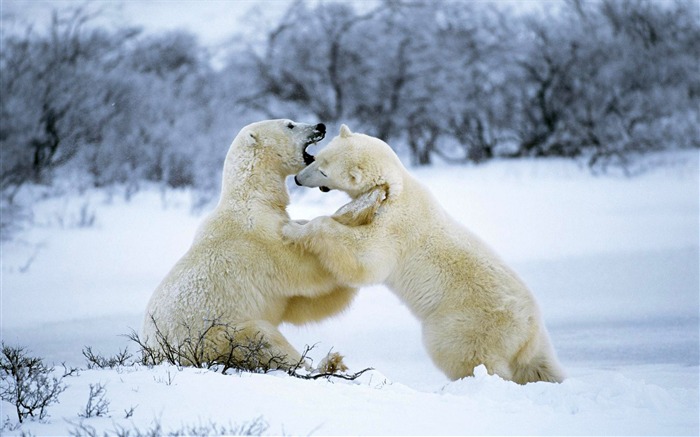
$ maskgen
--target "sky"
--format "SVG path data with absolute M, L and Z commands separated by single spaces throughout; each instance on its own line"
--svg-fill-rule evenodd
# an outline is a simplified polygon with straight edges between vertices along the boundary
M 135 25 L 142 26 L 148 31 L 158 31 L 184 29 L 196 34 L 204 45 L 214 47 L 225 43 L 241 26 L 241 18 L 248 14 L 258 20 L 263 16 L 270 20 L 276 20 L 294 0 L 99 0 L 86 1 L 72 0 L 0 0 L 0 12 L 4 18 L 13 18 L 20 23 L 30 23 L 36 26 L 49 22 L 52 10 L 79 5 L 87 5 L 91 8 L 101 9 L 108 23 L 116 25 Z M 510 10 L 516 9 L 525 10 L 543 9 L 556 3 L 552 1 L 538 0 L 497 0 L 498 4 Z M 358 7 L 371 7 L 377 0 L 354 0 Z M 312 2 L 318 0 L 306 0 Z
M 108 23 L 116 25 L 124 24 L 141 26 L 150 31 L 158 31 L 182 29 L 195 33 L 203 44 L 213 46 L 223 43 L 240 25 L 241 17 L 257 7 L 271 17 L 278 11 L 284 11 L 292 0 L 268 0 L 264 1 L 246 0 L 211 0 L 203 1 L 181 0 L 96 0 L 89 2 L 62 0 L 0 0 L 3 18 L 13 18 L 21 23 L 32 23 L 39 26 L 49 22 L 52 10 L 83 4 L 87 4 L 90 8 L 101 9 Z

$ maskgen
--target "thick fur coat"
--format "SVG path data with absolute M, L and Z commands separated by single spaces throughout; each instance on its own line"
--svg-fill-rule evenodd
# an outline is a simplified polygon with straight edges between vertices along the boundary
M 294 245 L 313 252 L 340 281 L 355 286 L 383 283 L 399 296 L 421 322 L 424 343 L 434 363 L 452 380 L 473 375 L 473 369 L 482 363 L 491 373 L 522 384 L 535 381 L 561 382 L 564 377 L 554 352 L 534 297 L 517 275 L 476 236 L 449 216 L 428 191 L 410 175 L 391 148 L 379 139 L 352 132 L 344 125 L 338 136 L 318 154 L 315 162 L 300 172 L 295 179 L 302 186 L 344 190 L 354 200 L 338 211 L 334 217 L 318 217 L 306 224 L 290 223 L 284 227 L 284 234 Z
M 165 338 L 177 347 L 192 341 L 206 331 L 205 354 L 210 357 L 227 356 L 231 351 L 232 343 L 257 342 L 265 346 L 254 359 L 271 367 L 287 368 L 298 363 L 302 356 L 279 332 L 278 325 L 283 322 L 299 324 L 323 319 L 339 312 L 348 306 L 355 294 L 354 289 L 341 285 L 313 254 L 301 247 L 282 244 L 281 228 L 291 220 L 286 210 L 289 200 L 285 178 L 299 171 L 314 158 L 306 153 L 306 146 L 323 138 L 325 126 L 296 123 L 289 120 L 269 120 L 248 125 L 241 130 L 231 145 L 224 164 L 221 196 L 217 206 L 201 224 L 189 249 L 166 276 L 154 292 L 148 305 L 141 335 L 151 347 L 159 348 L 159 339 Z

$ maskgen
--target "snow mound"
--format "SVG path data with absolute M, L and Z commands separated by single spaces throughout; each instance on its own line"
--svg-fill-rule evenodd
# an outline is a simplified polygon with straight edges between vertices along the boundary
M 282 373 L 262 374 L 240 373 L 225 375 L 205 370 L 162 365 L 151 368 L 137 366 L 103 370 L 83 370 L 79 375 L 67 378 L 68 387 L 59 404 L 50 407 L 48 420 L 44 422 L 26 422 L 20 428 L 5 428 L 2 435 L 19 435 L 24 432 L 40 435 L 67 435 L 93 430 L 99 435 L 114 435 L 120 430 L 148 430 L 158 427 L 163 434 L 207 424 L 213 429 L 240 430 L 251 424 L 265 425 L 254 428 L 266 434 L 321 435 L 349 434 L 353 435 L 540 434 L 601 434 L 670 435 L 690 433 L 698 429 L 692 418 L 697 409 L 696 391 L 682 389 L 668 390 L 654 385 L 632 380 L 614 372 L 567 380 L 561 384 L 535 383 L 522 386 L 488 375 L 483 365 L 476 369 L 475 376 L 450 383 L 436 392 L 422 392 L 391 381 L 379 371 L 372 371 L 353 381 L 336 379 L 300 380 Z M 89 399 L 90 385 L 100 383 L 104 388 L 109 411 L 97 417 L 79 417 Z M 3 415 L 10 422 L 16 422 L 11 404 L 2 402 Z
M 494 162 L 479 167 L 437 167 L 413 171 L 451 214 L 487 241 L 518 272 L 536 296 L 555 347 L 569 378 L 561 384 L 534 383 L 519 387 L 477 368 L 475 376 L 450 383 L 432 363 L 421 343 L 421 326 L 395 295 L 381 285 L 362 288 L 351 308 L 338 317 L 302 327 L 283 325 L 281 331 L 297 349 L 317 343 L 311 357 L 318 361 L 330 349 L 342 352 L 351 372 L 374 367 L 355 381 L 295 379 L 283 374 L 221 374 L 195 369 L 126 367 L 110 370 L 86 370 L 65 379 L 68 388 L 43 422 L 30 421 L 17 428 L 13 405 L 2 401 L 0 415 L 1 435 L 102 435 L 122 428 L 134 436 L 158 428 L 161 435 L 186 429 L 235 431 L 240 426 L 270 434 L 421 435 L 460 434 L 699 435 L 700 427 L 699 317 L 700 250 L 698 152 L 679 154 L 689 165 L 660 168 L 634 178 L 594 175 L 570 162 L 553 160 Z M 140 327 L 149 295 L 190 244 L 202 214 L 192 214 L 192 197 L 188 191 L 161 191 L 152 187 L 133 195 L 128 203 L 118 195 L 98 190 L 35 202 L 34 226 L 18 233 L 15 240 L 1 243 L 0 331 L 5 345 L 24 346 L 50 363 L 84 366 L 81 350 L 88 345 L 100 353 L 113 354 L 130 344 L 122 335 Z M 289 210 L 293 219 L 330 215 L 349 200 L 344 193 L 294 189 Z M 80 419 L 92 384 L 103 383 L 110 410 L 105 416 Z

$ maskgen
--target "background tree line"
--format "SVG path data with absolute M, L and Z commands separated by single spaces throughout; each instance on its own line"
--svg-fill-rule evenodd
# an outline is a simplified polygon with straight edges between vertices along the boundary
M 58 177 L 73 177 L 85 186 L 125 185 L 136 189 L 141 181 L 154 181 L 174 187 L 191 186 L 208 193 L 218 190 L 220 165 L 231 140 L 241 126 L 261 118 L 291 118 L 337 125 L 341 122 L 386 140 L 415 165 L 429 165 L 437 159 L 460 163 L 502 158 L 560 156 L 582 159 L 592 166 L 624 165 L 638 154 L 663 149 L 700 147 L 700 32 L 698 4 L 694 1 L 656 2 L 638 0 L 562 1 L 556 13 L 522 15 L 480 2 L 382 0 L 369 9 L 342 2 L 307 2 L 299 0 L 276 22 L 251 34 L 234 35 L 223 61 L 214 66 L 212 53 L 187 32 L 152 34 L 135 27 L 97 26 L 100 13 L 85 7 L 55 11 L 47 30 L 18 29 L 4 16 L 0 60 L 0 178 L 3 206 L 10 205 L 21 187 L 29 183 L 51 184 Z

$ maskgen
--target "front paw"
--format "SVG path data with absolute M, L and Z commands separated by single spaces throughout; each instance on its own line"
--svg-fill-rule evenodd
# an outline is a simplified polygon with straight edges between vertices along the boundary
M 371 223 L 387 196 L 387 192 L 385 186 L 380 186 L 358 197 L 340 208 L 333 214 L 332 218 L 337 222 L 346 226 L 362 226 Z

